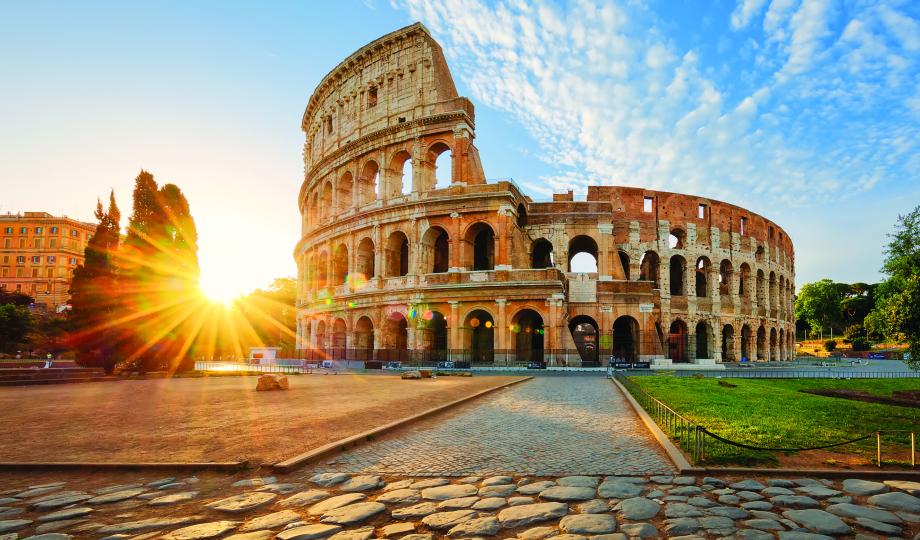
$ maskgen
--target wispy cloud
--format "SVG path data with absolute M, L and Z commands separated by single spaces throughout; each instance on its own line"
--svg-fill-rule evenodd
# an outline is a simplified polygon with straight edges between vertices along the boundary
M 514 116 L 538 142 L 543 158 L 557 173 L 520 182 L 533 191 L 594 184 L 628 184 L 693 193 L 766 207 L 777 204 L 796 205 L 870 190 L 907 174 L 918 175 L 920 83 L 916 50 L 920 47 L 916 21 L 897 5 L 853 5 L 843 9 L 832 0 L 741 0 L 723 15 L 724 34 L 711 40 L 726 57 L 717 63 L 696 46 L 681 48 L 664 30 L 663 19 L 640 2 L 605 3 L 577 0 L 561 6 L 510 0 L 488 3 L 478 0 L 404 0 L 410 14 L 427 25 L 443 45 L 456 74 L 470 90 L 474 100 Z

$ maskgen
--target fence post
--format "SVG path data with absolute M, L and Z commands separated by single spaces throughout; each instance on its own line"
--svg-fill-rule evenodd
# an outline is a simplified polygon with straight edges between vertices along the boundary
M 911 467 L 916 467 L 916 432 L 911 432 Z
M 877 430 L 876 434 L 877 444 L 877 464 L 880 469 L 882 465 L 881 460 L 881 432 Z

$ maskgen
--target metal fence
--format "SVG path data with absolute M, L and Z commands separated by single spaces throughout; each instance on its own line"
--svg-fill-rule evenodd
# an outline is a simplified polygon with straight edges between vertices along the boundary
M 916 467 L 917 462 L 916 449 L 916 431 L 906 430 L 881 430 L 867 433 L 847 440 L 805 447 L 768 447 L 753 445 L 731 440 L 714 433 L 690 418 L 681 414 L 660 400 L 647 393 L 628 377 L 619 371 L 614 376 L 655 421 L 658 426 L 687 454 L 694 465 L 709 463 L 732 463 L 749 464 L 769 459 L 777 452 L 797 452 L 835 448 L 874 439 L 876 454 L 875 462 L 880 468 L 883 462 L 883 448 L 889 448 L 894 445 L 909 444 L 910 450 L 909 459 L 911 467 Z
M 232 372 L 282 373 L 291 374 L 307 373 L 311 370 L 306 367 L 301 365 L 264 365 L 247 362 L 209 361 L 195 361 L 195 369 L 199 371 Z
M 901 371 L 857 370 L 836 368 L 812 369 L 780 368 L 759 368 L 754 367 L 745 369 L 705 370 L 626 370 L 626 376 L 644 376 L 665 375 L 679 377 L 740 378 L 759 378 L 776 379 L 799 378 L 826 378 L 837 379 L 858 378 L 862 379 L 893 378 L 920 378 L 920 372 L 912 371 Z

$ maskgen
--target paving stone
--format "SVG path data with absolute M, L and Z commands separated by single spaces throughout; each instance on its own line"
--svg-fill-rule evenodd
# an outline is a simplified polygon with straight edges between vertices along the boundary
M 514 480 L 511 476 L 492 476 L 481 481 L 481 486 L 502 485 L 507 484 L 513 484 Z M 459 482 L 462 483 L 475 483 L 475 479 L 473 482 Z
M 697 507 L 704 508 L 712 507 L 717 505 L 716 503 L 705 497 L 701 496 L 696 496 L 694 497 L 690 497 L 687 502 L 692 505 Z
M 746 527 L 764 530 L 785 530 L 785 528 L 782 524 L 775 520 L 769 519 L 756 518 L 742 522 Z
M 45 500 L 32 504 L 33 509 L 40 511 L 66 506 L 91 499 L 92 495 L 82 494 L 80 495 L 73 495 Z
M 413 479 L 404 479 L 385 484 L 382 490 L 387 491 L 401 489 L 406 489 L 410 487 L 414 481 Z
M 766 486 L 759 482 L 755 480 L 749 479 L 737 482 L 728 485 L 733 489 L 741 491 L 758 491 L 763 490 Z
M 450 529 L 463 522 L 468 521 L 477 517 L 477 512 L 470 510 L 457 510 L 446 512 L 438 512 L 425 516 L 421 521 L 428 527 L 435 530 L 441 530 Z
M 420 480 L 412 483 L 409 487 L 413 489 L 419 490 L 427 488 L 443 486 L 447 485 L 451 482 L 445 478 L 432 478 L 430 479 Z
M 825 484 L 818 480 L 813 478 L 797 478 L 792 480 L 797 486 L 807 486 L 826 487 Z
M 54 521 L 41 524 L 35 528 L 36 533 L 44 533 L 53 532 L 73 527 L 78 524 L 85 523 L 86 519 L 77 518 L 77 519 Z
M 534 501 L 532 497 L 517 496 L 507 498 L 508 506 L 518 506 L 526 504 L 532 504 Z
M 642 487 L 636 485 L 628 482 L 617 480 L 608 480 L 601 483 L 597 491 L 599 496 L 605 498 L 612 498 L 623 499 L 640 496 L 642 492 Z
M 761 500 L 765 497 L 759 493 L 751 491 L 739 491 L 734 494 L 745 501 L 754 501 Z
M 749 501 L 740 504 L 741 508 L 748 510 L 769 510 L 773 508 L 773 504 L 769 502 L 765 501 Z
M 315 504 L 308 509 L 308 514 L 312 516 L 321 515 L 330 510 L 362 501 L 366 499 L 365 495 L 358 493 L 349 493 L 332 497 L 321 502 Z
M 920 482 L 901 480 L 885 480 L 883 483 L 888 487 L 908 492 L 913 495 L 920 495 Z
M 463 483 L 474 484 L 479 483 L 482 479 L 482 477 L 478 476 L 468 476 L 457 480 L 457 483 Z
M 478 494 L 483 497 L 507 497 L 515 493 L 517 486 L 510 484 L 504 484 L 500 485 L 496 485 L 486 486 L 479 489 Z
M 361 475 L 353 477 L 339 485 L 338 488 L 344 492 L 358 492 L 374 490 L 382 487 L 384 483 L 379 476 L 373 475 Z
M 497 497 L 489 497 L 481 499 L 472 505 L 471 509 L 483 511 L 495 510 L 504 506 L 508 503 L 505 498 Z
M 895 513 L 906 522 L 913 523 L 920 523 L 920 515 L 900 511 Z
M 734 520 L 721 516 L 706 516 L 698 518 L 698 521 L 701 527 L 711 534 L 719 534 L 724 535 L 731 534 L 735 531 Z
M 793 496 L 780 496 L 772 497 L 770 500 L 774 505 L 789 508 L 809 509 L 810 508 L 819 508 L 820 504 L 817 500 L 806 496 L 797 495 Z
M 264 486 L 270 484 L 277 483 L 277 478 L 272 476 L 273 477 L 267 477 L 247 479 L 237 481 L 232 484 L 231 487 L 236 488 L 244 487 L 251 488 Z
M 499 512 L 498 517 L 503 527 L 510 528 L 515 528 L 546 520 L 562 517 L 568 513 L 568 507 L 566 504 L 557 502 L 542 503 L 523 505 L 506 508 Z
M 157 530 L 204 521 L 203 516 L 195 515 L 190 516 L 178 517 L 158 517 L 120 523 L 102 526 L 95 531 L 102 535 L 128 533 L 141 533 L 146 531 Z
M 678 476 L 673 479 L 672 484 L 682 486 L 695 485 L 696 483 L 696 478 L 692 476 Z
M 779 540 L 833 540 L 834 537 L 820 534 L 797 531 L 780 531 L 778 535 Z
M 649 523 L 630 523 L 626 524 L 621 524 L 620 529 L 628 538 L 649 538 L 658 537 L 659 535 L 658 529 L 653 525 Z
M 329 510 L 321 516 L 320 522 L 344 525 L 349 525 L 358 523 L 366 520 L 375 515 L 385 511 L 386 507 L 384 504 L 376 502 L 361 502 Z
M 4 505 L 13 503 L 17 503 L 21 502 L 21 500 L 13 497 L 0 497 L 0 505 Z
M 541 492 L 548 488 L 556 485 L 555 481 L 541 481 L 527 484 L 517 487 L 517 492 L 523 495 L 536 495 Z
M 656 502 L 647 498 L 639 497 L 632 497 L 634 498 L 625 499 L 617 503 L 613 509 L 619 512 L 621 518 L 633 521 L 640 521 L 650 519 L 656 516 L 660 510 L 660 505 Z
M 606 500 L 600 499 L 594 499 L 578 505 L 577 509 L 579 513 L 588 514 L 593 514 L 609 512 L 610 510 L 610 505 Z
M 713 515 L 727 517 L 734 519 L 744 519 L 750 517 L 750 512 L 741 508 L 729 506 L 722 506 L 720 507 L 714 507 L 706 509 L 705 512 L 710 515 Z
M 478 491 L 475 486 L 464 484 L 459 484 L 455 485 L 447 485 L 436 487 L 426 488 L 421 491 L 422 498 L 428 500 L 438 500 L 440 501 L 449 499 L 476 495 Z
M 437 507 L 435 503 L 427 502 L 423 502 L 409 507 L 394 509 L 391 513 L 392 517 L 396 519 L 411 519 L 424 517 L 437 512 Z
M 891 492 L 874 495 L 868 498 L 868 503 L 872 505 L 890 509 L 912 512 L 920 512 L 920 498 L 915 497 L 906 493 L 898 491 L 899 492 Z
M 274 531 L 268 530 L 261 530 L 245 533 L 240 533 L 225 537 L 223 540 L 268 540 L 274 537 L 275 535 Z
M 146 484 L 146 487 L 154 488 L 158 488 L 164 485 L 169 484 L 175 481 L 177 479 L 174 477 L 166 477 L 156 480 L 152 481 Z
M 702 492 L 701 488 L 694 486 L 682 486 L 669 490 L 669 495 L 680 496 L 692 496 L 701 494 Z
M 697 519 L 688 517 L 682 517 L 684 518 L 667 519 L 664 521 L 665 525 L 665 530 L 671 537 L 691 534 L 699 530 L 701 527 Z
M 661 497 L 665 495 L 666 494 L 662 491 L 658 489 L 652 489 L 647 493 L 646 493 L 644 497 L 652 499 Z
M 368 540 L 374 536 L 374 528 L 370 526 L 366 526 L 360 528 L 341 531 L 329 537 L 329 540 Z
M 400 535 L 403 535 L 414 532 L 416 528 L 414 524 L 410 522 L 401 522 L 397 523 L 394 523 L 381 527 L 380 531 L 381 537 L 388 537 Z
M 81 517 L 93 512 L 95 510 L 90 507 L 71 507 L 66 509 L 65 509 L 43 515 L 37 518 L 37 522 L 44 522 L 71 519 Z
M 737 495 L 727 494 L 726 495 L 722 495 L 718 497 L 718 501 L 723 504 L 727 505 L 731 505 L 740 503 L 740 499 Z
M 902 532 L 902 528 L 898 526 L 863 517 L 858 517 L 854 521 L 864 528 L 876 532 L 889 535 L 900 535 Z
M 256 491 L 268 491 L 284 495 L 291 494 L 303 488 L 302 484 L 296 483 L 272 483 L 256 488 Z
M 405 488 L 403 489 L 396 489 L 391 491 L 387 491 L 376 497 L 376 501 L 388 504 L 400 504 L 415 503 L 420 500 L 420 495 L 418 491 L 411 489 Z
M 524 540 L 542 540 L 551 537 L 557 533 L 557 529 L 554 527 L 541 526 L 528 529 L 522 532 L 518 533 L 517 538 Z
M 472 519 L 463 522 L 455 526 L 448 531 L 447 536 L 451 538 L 461 538 L 468 537 L 473 538 L 485 536 L 493 536 L 500 530 L 501 525 L 497 518 L 493 516 Z
M 161 490 L 169 490 L 187 486 L 189 483 L 182 481 L 174 482 L 162 485 L 157 489 Z
M 247 512 L 265 505 L 277 498 L 277 494 L 262 492 L 251 492 L 229 497 L 208 504 L 204 507 L 222 512 L 235 514 Z
M 310 482 L 324 487 L 328 487 L 345 482 L 348 478 L 348 475 L 343 473 L 328 472 L 326 473 L 320 473 L 313 476 L 309 479 Z
M 57 491 L 65 484 L 62 483 L 57 483 L 44 486 L 37 486 L 15 493 L 13 496 L 20 499 L 25 499 L 35 497 Z
M 850 494 L 867 496 L 889 491 L 889 488 L 884 483 L 860 479 L 845 479 L 842 483 L 842 490 Z
M 673 476 L 669 475 L 654 475 L 649 477 L 649 480 L 655 483 L 660 484 L 671 484 L 673 480 Z
M 193 525 L 181 528 L 171 532 L 161 537 L 164 540 L 193 540 L 213 538 L 227 533 L 235 529 L 240 523 L 236 521 L 218 521 Z
M 660 497 L 659 500 L 666 502 L 682 502 L 686 503 L 690 497 L 684 496 L 674 496 L 670 495 L 668 496 Z
M 834 536 L 848 534 L 852 531 L 840 518 L 828 512 L 817 509 L 806 509 L 804 510 L 788 510 L 783 512 L 783 516 L 801 525 L 810 530 L 819 534 L 830 535 Z
M 558 486 L 575 487 L 596 488 L 601 480 L 597 477 L 591 476 L 576 475 L 574 476 L 567 476 L 557 479 Z
M 480 500 L 478 496 L 472 496 L 470 497 L 463 497 L 442 501 L 437 505 L 439 510 L 454 509 L 464 509 L 472 507 L 476 502 Z
M 560 528 L 566 533 L 579 534 L 589 534 L 593 535 L 610 533 L 615 531 L 617 527 L 617 522 L 615 516 L 608 514 L 576 514 L 574 515 L 568 515 L 562 518 L 559 523 Z
M 24 513 L 26 511 L 22 508 L 8 507 L 0 507 L 0 516 L 5 518 Z
M 792 495 L 796 495 L 796 493 L 790 489 L 782 487 L 775 486 L 767 487 L 760 491 L 761 495 L 767 496 Z
M 797 486 L 798 484 L 790 480 L 784 479 L 769 479 L 767 482 L 769 486 L 779 487 L 790 488 Z
M 587 540 L 587 537 L 583 535 L 580 535 L 564 533 L 565 534 L 561 534 L 549 537 L 547 540 Z
M 712 477 L 704 477 L 701 484 L 707 485 L 711 485 L 717 488 L 724 488 L 726 485 L 724 481 L 718 478 Z
M 184 492 L 179 492 L 161 496 L 151 499 L 148 503 L 148 505 L 155 506 L 163 506 L 175 504 L 194 499 L 198 495 L 199 491 L 188 491 Z
M 822 486 L 805 486 L 796 488 L 797 491 L 812 497 L 822 499 L 837 496 L 842 494 L 842 492 Z
M 542 499 L 552 501 L 581 501 L 593 499 L 595 496 L 595 489 L 592 487 L 570 487 L 560 485 L 548 488 L 540 493 L 539 496 Z
M 840 496 L 836 497 L 831 497 L 825 500 L 830 504 L 837 504 L 852 503 L 854 499 L 850 496 Z
M 27 527 L 34 522 L 32 520 L 24 519 L 17 519 L 15 520 L 0 520 L 0 533 L 5 533 L 18 530 Z
M 773 512 L 756 510 L 753 510 L 749 513 L 756 518 L 761 519 L 767 519 L 776 521 L 780 521 L 784 519 L 779 515 Z
M 676 502 L 665 504 L 665 516 L 668 518 L 692 518 L 706 515 L 702 510 L 686 503 Z
M 46 533 L 26 537 L 22 540 L 69 540 L 74 537 L 68 534 L 60 533 Z
M 401 537 L 401 540 L 433 540 L 434 535 L 429 533 L 423 534 L 412 534 Z
M 842 504 L 835 504 L 829 505 L 825 510 L 839 516 L 854 518 L 861 517 L 892 524 L 897 524 L 902 522 L 901 518 L 889 511 L 853 504 L 844 503 Z
M 254 518 L 248 521 L 240 527 L 240 531 L 244 532 L 261 530 L 266 529 L 276 529 L 301 519 L 300 514 L 292 510 L 284 510 Z
M 301 507 L 313 504 L 326 498 L 330 494 L 324 490 L 308 490 L 293 495 L 279 502 L 280 506 L 297 507 Z
M 87 504 L 105 504 L 119 502 L 133 498 L 147 491 L 145 488 L 133 488 L 135 489 L 130 489 L 112 492 L 100 495 L 89 499 L 84 502 Z
M 764 531 L 753 529 L 742 529 L 735 532 L 736 537 L 745 540 L 773 540 L 774 538 L 773 534 Z
M 276 535 L 276 539 L 281 540 L 313 540 L 328 537 L 342 530 L 342 526 L 327 524 L 311 524 L 284 530 Z
M 711 494 L 718 496 L 725 495 L 734 494 L 735 492 L 736 491 L 730 488 L 721 488 L 719 489 L 715 489 L 711 491 Z

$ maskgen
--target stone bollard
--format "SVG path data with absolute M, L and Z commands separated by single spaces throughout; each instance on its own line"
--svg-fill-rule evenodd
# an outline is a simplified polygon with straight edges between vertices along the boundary
M 278 376 L 269 374 L 265 374 L 259 377 L 256 390 L 259 391 L 288 390 L 290 386 L 287 376 Z

